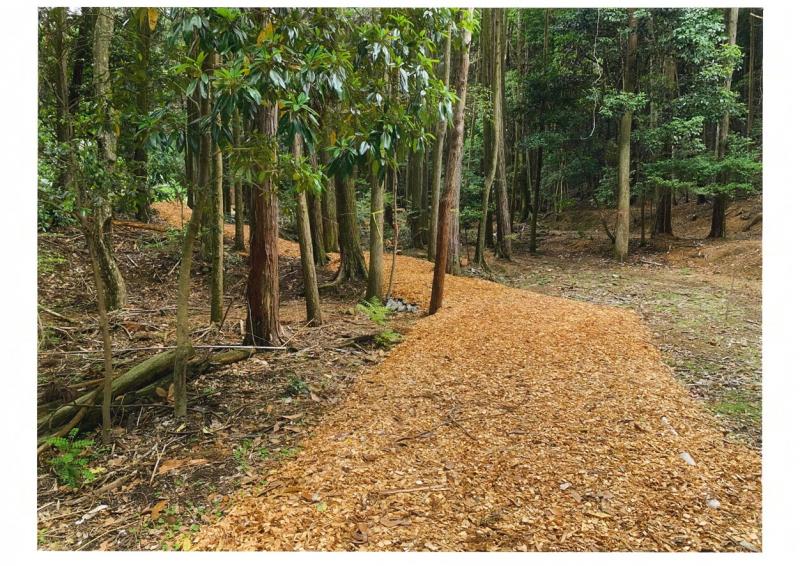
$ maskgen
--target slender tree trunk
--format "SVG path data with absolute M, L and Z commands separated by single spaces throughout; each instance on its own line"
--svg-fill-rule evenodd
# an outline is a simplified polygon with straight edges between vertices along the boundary
M 728 196 L 724 191 L 714 195 L 713 204 L 711 229 L 708 238 L 724 238 L 726 234 L 726 211 Z M 727 111 L 723 116 L 719 126 L 719 133 L 717 147 L 717 159 L 723 160 L 727 152 L 728 135 L 730 124 L 730 116 Z M 736 45 L 736 41 L 738 17 L 738 8 L 729 8 L 727 12 L 727 26 L 728 43 L 732 46 Z M 726 78 L 725 90 L 731 91 L 732 71 Z M 717 182 L 724 185 L 727 181 L 727 176 L 721 173 Z
M 139 17 L 137 28 L 137 62 L 135 73 L 137 86 L 135 95 L 137 112 L 140 117 L 146 117 L 149 112 L 149 96 L 150 92 L 149 69 L 151 34 L 149 20 L 146 16 L 146 8 L 139 8 L 145 11 L 145 17 Z M 136 185 L 136 218 L 143 222 L 149 222 L 151 213 L 150 208 L 150 194 L 148 184 L 146 138 L 146 131 L 136 133 L 135 146 L 133 157 L 134 165 L 133 167 Z
M 442 170 L 445 136 L 446 138 L 447 123 L 445 119 L 437 121 L 436 142 L 433 159 L 433 172 L 431 194 L 431 208 L 427 256 L 429 261 L 434 261 L 436 252 L 437 230 L 439 212 L 439 204 L 441 192 Z M 445 39 L 444 51 L 443 74 L 443 79 L 445 83 L 445 87 L 449 89 L 450 77 L 450 63 L 451 41 L 449 33 Z
M 192 107 L 195 103 L 195 98 L 189 95 L 186 99 L 186 108 L 187 122 L 185 130 L 184 151 L 185 180 L 187 195 L 187 204 L 191 209 L 194 204 L 194 197 L 196 181 L 195 158 L 193 147 L 194 139 L 193 140 L 194 129 L 192 124 L 193 120 L 193 114 Z
M 495 174 L 497 181 L 496 185 L 497 197 L 496 211 L 497 215 L 497 244 L 495 248 L 495 256 L 504 259 L 511 259 L 511 243 L 512 233 L 508 194 L 505 130 L 505 79 L 506 39 L 505 8 L 494 8 L 495 26 L 496 49 L 500 51 L 500 60 L 499 65 L 495 61 L 495 74 L 499 75 L 499 81 L 500 86 L 495 102 L 500 105 L 500 116 L 498 137 L 496 141 L 501 144 L 498 154 L 498 162 Z M 495 85 L 498 81 L 495 77 Z
M 754 102 L 754 87 L 755 57 L 755 48 L 756 44 L 755 39 L 755 19 L 752 10 L 748 11 L 749 29 L 749 40 L 748 61 L 747 112 L 745 136 L 750 138 L 752 129 Z
M 252 222 L 250 226 L 250 268 L 248 276 L 246 293 L 248 310 L 245 343 L 251 345 L 278 345 L 283 339 L 283 331 L 279 318 L 278 227 L 279 204 L 276 184 L 271 175 L 267 175 L 261 183 L 252 187 Z M 272 140 L 277 136 L 278 109 L 277 104 L 268 104 L 259 108 L 256 120 L 256 129 L 267 140 Z M 270 158 L 273 164 L 278 159 L 274 152 Z
M 309 213 L 309 209 L 306 192 L 295 190 L 297 225 L 305 294 L 307 321 L 313 326 L 318 326 L 322 324 L 322 319 L 318 287 L 315 267 L 313 246 Z M 300 134 L 295 134 L 292 149 L 293 158 L 298 161 L 302 159 L 303 147 L 303 142 Z
M 235 227 L 234 251 L 242 251 L 245 249 L 244 240 L 244 220 L 245 214 L 242 181 L 233 173 L 234 197 Z M 234 148 L 239 148 L 241 141 L 241 119 L 238 110 L 235 110 L 233 118 L 232 135 Z
M 451 221 L 449 235 L 448 234 L 449 242 L 447 248 L 446 273 L 453 275 L 461 275 L 461 257 L 460 204 L 461 181 L 460 181 L 454 190 L 452 206 L 454 213 Z M 449 160 L 451 153 L 450 146 L 453 142 L 454 136 L 451 126 L 448 136 L 448 139 L 446 143 L 448 159 L 445 165 L 445 175 L 449 164 Z M 441 215 L 442 200 L 440 197 L 440 219 Z M 440 232 L 437 225 L 437 231 Z
M 498 179 L 505 174 L 501 169 L 500 156 L 504 142 L 502 132 L 502 51 L 500 43 L 496 42 L 488 51 L 492 54 L 493 69 L 490 74 L 493 80 L 492 85 L 493 116 L 491 122 L 484 120 L 485 132 L 489 131 L 488 127 L 491 127 L 492 137 L 490 145 L 491 151 L 485 167 L 484 186 L 482 196 L 482 211 L 478 231 L 474 261 L 479 267 L 487 268 L 484 256 L 484 247 L 487 237 L 487 227 L 490 227 L 489 200 L 491 189 L 497 174 Z M 502 37 L 499 22 L 502 22 L 502 17 L 497 18 L 499 12 L 495 9 L 486 9 L 483 14 L 491 19 L 492 37 Z M 500 188 L 498 183 L 497 192 L 499 201 Z
M 324 239 L 324 248 L 326 252 L 337 252 L 339 248 L 338 235 L 339 230 L 337 217 L 336 204 L 336 192 L 333 178 L 328 178 L 326 187 L 321 196 L 322 220 Z M 325 163 L 325 153 L 321 154 L 323 163 Z
M 412 153 L 410 160 L 410 175 L 408 191 L 409 202 L 408 223 L 411 235 L 411 246 L 420 249 L 424 249 L 424 242 L 422 218 L 423 186 L 424 170 L 423 172 L 424 150 L 420 150 Z
M 223 312 L 224 278 L 224 236 L 223 185 L 224 181 L 222 152 L 218 144 L 213 143 L 214 181 L 210 208 L 212 216 L 209 223 L 211 242 L 211 278 L 210 282 L 211 298 L 211 322 L 222 322 Z
M 322 203 L 319 195 L 308 192 L 307 196 L 312 244 L 314 257 L 314 265 L 323 266 L 328 263 L 328 259 L 325 248 Z M 316 169 L 318 165 L 316 153 L 312 152 L 309 156 L 310 164 Z
M 449 149 L 449 154 L 446 168 L 444 189 L 439 210 L 439 214 L 436 257 L 434 268 L 429 314 L 433 315 L 441 308 L 443 300 L 446 267 L 449 262 L 448 257 L 449 237 L 452 221 L 458 214 L 458 209 L 453 201 L 461 182 L 461 168 L 463 156 L 464 130 L 464 117 L 469 66 L 469 49 L 471 41 L 471 33 L 467 28 L 463 33 L 463 42 L 455 65 L 456 73 L 454 82 L 458 99 L 454 112 L 453 125 Z M 468 8 L 470 17 L 473 8 Z
M 56 60 L 52 70 L 52 78 L 56 94 L 56 137 L 60 146 L 69 148 L 64 159 L 58 162 L 58 185 L 62 190 L 72 189 L 73 173 L 71 144 L 73 136 L 73 127 L 70 106 L 68 74 L 68 65 L 70 54 L 67 44 L 68 25 L 66 8 L 51 8 L 49 13 L 53 23 L 53 35 L 52 40 L 54 55 Z M 77 41 L 81 41 L 80 35 Z
M 398 185 L 398 173 L 396 167 L 391 168 L 392 173 L 391 182 L 393 199 L 392 204 L 392 213 L 391 218 L 393 234 L 392 241 L 392 260 L 385 302 L 392 297 L 392 293 L 395 273 L 398 244 L 399 230 L 398 205 L 398 197 L 397 193 Z
M 111 74 L 109 68 L 110 45 L 114 32 L 114 17 L 112 8 L 98 8 L 94 31 L 93 58 L 95 95 L 103 121 L 97 137 L 100 160 L 106 170 L 108 177 L 112 176 L 117 158 L 117 139 L 115 131 L 118 126 L 119 112 L 112 106 Z M 96 250 L 106 293 L 105 302 L 107 309 L 111 311 L 121 308 L 127 303 L 127 290 L 113 252 L 112 233 L 112 210 L 104 190 L 90 195 L 86 194 L 82 200 L 85 204 L 92 203 L 92 229 L 86 232 L 86 237 L 95 240 L 88 244 Z M 83 186 L 78 190 L 87 191 Z
M 370 223 L 370 253 L 368 278 L 366 296 L 367 301 L 373 298 L 381 299 L 383 290 L 383 259 L 384 245 L 383 241 L 384 221 L 384 184 L 382 178 L 370 168 L 369 176 L 371 190 Z
M 630 216 L 630 164 L 631 134 L 633 114 L 631 110 L 626 110 L 620 121 L 618 142 L 619 152 L 618 177 L 619 179 L 616 234 L 614 243 L 616 257 L 621 261 L 626 261 L 629 250 Z M 637 34 L 636 30 L 637 22 L 634 8 L 628 8 L 628 22 L 629 34 L 625 56 L 623 84 L 623 91 L 632 92 L 633 75 L 635 68 L 635 58 L 637 43 Z
M 346 281 L 362 281 L 367 279 L 367 269 L 360 245 L 360 239 L 355 202 L 355 187 L 354 180 L 357 173 L 354 171 L 350 176 L 344 177 L 338 175 L 334 176 L 335 184 L 337 217 L 338 221 L 339 235 L 340 267 L 336 279 L 337 284 Z
M 175 401 L 175 416 L 179 418 L 185 417 L 187 413 L 187 396 L 186 385 L 188 361 L 194 354 L 191 338 L 188 317 L 189 298 L 191 285 L 191 271 L 193 256 L 194 243 L 197 237 L 202 220 L 203 206 L 198 206 L 193 212 L 184 235 L 181 252 L 181 259 L 178 277 L 178 286 L 176 324 L 176 345 L 173 375 L 173 393 Z M 202 200 L 202 193 L 208 185 L 208 179 L 203 179 L 202 174 L 198 180 L 198 190 L 196 194 L 197 200 Z
M 538 216 L 541 206 L 541 192 L 542 176 L 544 160 L 544 147 L 540 144 L 537 149 L 536 169 L 535 182 L 531 199 L 531 210 L 529 220 L 530 235 L 529 244 L 529 249 L 530 253 L 536 253 L 537 247 Z M 549 26 L 550 10 L 545 8 L 545 19 L 543 49 L 543 73 L 546 71 L 548 63 L 549 31 Z M 545 130 L 545 105 L 543 101 L 539 108 L 539 129 L 542 134 Z
M 420 249 L 426 249 L 429 238 L 428 235 L 428 230 L 430 223 L 429 205 L 430 173 L 429 163 L 431 158 L 430 152 L 427 149 L 422 152 L 422 167 L 420 199 L 419 208 L 420 212 L 419 221 L 419 245 Z

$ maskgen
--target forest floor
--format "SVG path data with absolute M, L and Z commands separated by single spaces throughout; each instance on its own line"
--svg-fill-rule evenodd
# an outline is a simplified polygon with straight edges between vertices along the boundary
M 534 257 L 527 252 L 527 230 L 511 262 L 499 260 L 486 253 L 491 272 L 485 273 L 466 267 L 467 273 L 517 287 L 557 296 L 635 310 L 647 324 L 666 362 L 695 398 L 701 399 L 721 421 L 730 435 L 754 447 L 761 446 L 762 329 L 761 318 L 761 224 L 742 230 L 761 210 L 760 200 L 735 202 L 728 210 L 728 238 L 719 242 L 704 239 L 710 224 L 710 204 L 681 203 L 674 208 L 674 238 L 647 239 L 644 247 L 639 246 L 637 225 L 632 228 L 631 258 L 623 265 L 611 258 L 611 244 L 597 221 L 597 212 L 572 211 L 557 221 L 546 219 L 539 235 L 539 249 Z M 475 247 L 469 246 L 470 257 Z
M 719 324 L 725 340 L 753 339 L 755 329 L 736 335 L 726 324 L 741 317 L 760 326 L 760 314 L 725 285 L 725 275 L 687 265 L 668 268 L 669 254 L 636 259 L 623 268 L 595 252 L 568 251 L 573 235 L 567 234 L 561 249 L 554 231 L 537 258 L 493 263 L 492 277 L 516 286 L 593 302 L 636 307 L 652 329 L 646 329 L 637 313 L 551 297 L 468 278 L 448 278 L 445 308 L 435 317 L 417 321 L 417 315 L 393 315 L 392 326 L 407 338 L 388 353 L 370 341 L 376 327 L 353 310 L 357 293 L 325 291 L 326 326 L 306 329 L 295 246 L 282 243 L 282 317 L 295 341 L 293 351 L 258 356 L 192 381 L 192 418 L 182 430 L 171 418 L 169 398 L 120 416 L 114 448 L 96 454 L 98 481 L 77 491 L 58 484 L 43 457 L 39 474 L 39 547 L 53 549 L 169 549 L 176 548 L 570 550 L 650 549 L 753 550 L 761 548 L 760 465 L 755 419 L 723 421 L 724 427 L 674 379 L 650 341 L 657 343 L 675 369 L 687 358 L 727 364 L 714 343 L 698 349 L 693 332 L 708 342 L 707 324 Z M 56 375 L 75 383 L 100 374 L 100 358 L 74 360 L 47 352 L 97 348 L 90 279 L 78 232 L 40 238 L 40 303 L 74 320 L 70 326 L 51 320 L 43 326 L 39 379 L 44 390 Z M 118 237 L 132 291 L 132 306 L 115 316 L 115 349 L 172 342 L 174 286 L 170 277 L 178 256 L 174 233 L 119 226 Z M 401 256 L 395 294 L 425 305 L 430 287 L 430 263 Z M 233 299 L 228 321 L 218 335 L 207 324 L 207 311 L 194 312 L 195 339 L 207 343 L 239 343 L 243 306 Z M 726 391 L 746 390 L 739 382 L 720 380 L 718 370 L 707 367 L 676 374 L 691 385 L 699 374 L 706 379 L 688 390 L 716 406 Z M 241 256 L 230 255 L 226 278 L 227 294 L 238 299 L 246 271 Z M 193 303 L 209 304 L 201 270 L 196 271 Z M 686 324 L 685 352 L 667 331 L 680 329 Z M 752 364 L 760 377 L 760 342 L 754 342 Z M 708 310 L 707 322 L 695 322 L 687 309 Z M 159 209 L 174 225 L 179 212 L 174 206 Z M 753 280 L 733 287 L 757 293 L 759 285 Z M 741 368 L 742 382 L 755 385 L 759 380 Z M 760 388 L 746 402 L 756 406 Z M 118 489 L 102 490 L 121 478 Z M 730 439 L 732 429 L 745 443 Z

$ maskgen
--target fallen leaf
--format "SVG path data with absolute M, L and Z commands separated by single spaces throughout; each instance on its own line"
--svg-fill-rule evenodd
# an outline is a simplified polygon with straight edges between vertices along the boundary
M 161 513 L 166 507 L 168 503 L 168 500 L 162 499 L 157 502 L 150 510 L 150 517 L 152 521 L 156 521 L 159 517 Z

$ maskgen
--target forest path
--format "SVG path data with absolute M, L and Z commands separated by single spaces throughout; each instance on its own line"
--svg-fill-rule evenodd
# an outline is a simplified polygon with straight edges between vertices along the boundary
M 715 419 L 672 377 L 639 317 L 630 311 L 547 296 L 478 279 L 447 276 L 444 308 L 436 316 L 422 318 L 382 362 L 362 373 L 345 401 L 330 411 L 295 458 L 268 472 L 260 486 L 236 495 L 221 522 L 203 529 L 195 541 L 195 549 L 276 550 L 755 550 L 761 547 L 761 466 L 759 453 L 725 439 Z M 399 256 L 395 294 L 409 301 L 427 304 L 430 291 L 432 263 Z

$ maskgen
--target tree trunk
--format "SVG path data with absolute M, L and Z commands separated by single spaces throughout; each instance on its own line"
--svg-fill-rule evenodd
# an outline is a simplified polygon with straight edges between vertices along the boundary
M 745 133 L 746 137 L 750 137 L 752 129 L 754 104 L 754 93 L 755 51 L 756 44 L 755 39 L 755 20 L 752 9 L 748 12 L 749 28 L 748 70 L 747 103 L 747 113 Z
M 135 98 L 137 114 L 140 118 L 147 117 L 149 113 L 149 96 L 150 92 L 149 77 L 149 69 L 151 34 L 149 20 L 146 14 L 147 8 L 141 8 L 136 11 L 138 16 L 136 41 L 137 49 L 137 59 L 135 72 L 136 80 L 136 93 Z M 136 186 L 136 219 L 146 223 L 150 221 L 150 194 L 148 184 L 147 153 L 146 147 L 147 137 L 146 131 L 136 132 L 133 159 L 133 170 Z M 143 18 L 140 9 L 146 11 Z
M 412 153 L 410 159 L 410 176 L 408 190 L 409 203 L 407 216 L 411 239 L 411 246 L 420 249 L 424 249 L 424 243 L 422 217 L 423 168 L 424 150 L 421 149 Z
M 56 139 L 61 147 L 68 147 L 66 158 L 62 161 L 57 162 L 58 171 L 57 180 L 58 187 L 65 191 L 72 189 L 73 173 L 72 151 L 70 146 L 73 136 L 73 127 L 70 106 L 68 74 L 69 51 L 66 40 L 68 32 L 67 9 L 62 7 L 50 9 L 50 16 L 53 21 L 53 35 L 52 40 L 54 55 L 56 60 L 52 73 L 52 80 L 55 87 L 56 99 Z M 77 41 L 81 41 L 80 35 Z
M 369 176 L 371 189 L 370 224 L 370 237 L 369 242 L 370 248 L 369 269 L 366 296 L 367 301 L 373 298 L 381 299 L 383 290 L 383 259 L 384 245 L 383 241 L 384 221 L 384 183 L 380 175 L 370 168 Z
M 116 128 L 118 127 L 119 113 L 112 105 L 111 74 L 109 68 L 110 45 L 114 32 L 114 23 L 113 10 L 109 8 L 98 8 L 95 25 L 93 51 L 95 97 L 103 120 L 97 136 L 100 161 L 105 168 L 109 179 L 113 173 L 117 157 L 117 145 Z M 80 199 L 84 207 L 92 202 L 92 230 L 84 230 L 87 239 L 94 240 L 88 244 L 97 251 L 98 261 L 106 294 L 105 301 L 107 309 L 111 311 L 121 308 L 127 303 L 127 290 L 113 252 L 112 233 L 112 210 L 105 190 L 95 191 L 89 196 L 82 182 L 78 190 L 84 193 Z
M 279 318 L 278 227 L 279 204 L 277 190 L 277 184 L 271 175 L 267 175 L 261 183 L 252 187 L 252 200 L 253 221 L 250 227 L 250 251 L 249 256 L 250 266 L 247 283 L 248 319 L 246 329 L 245 343 L 252 345 L 277 345 L 283 340 L 283 331 Z M 267 140 L 272 140 L 277 136 L 278 109 L 277 104 L 269 104 L 259 108 L 256 120 L 256 127 L 260 135 Z M 273 151 L 269 159 L 273 162 L 264 165 L 270 168 L 278 159 Z
M 234 251 L 242 251 L 245 249 L 244 240 L 244 219 L 245 215 L 242 182 L 234 173 L 234 200 L 235 226 Z M 235 110 L 233 118 L 232 135 L 234 148 L 238 148 L 241 143 L 241 119 L 238 110 Z
M 455 205 L 454 199 L 461 182 L 461 167 L 463 156 L 464 130 L 464 117 L 469 66 L 469 50 L 471 39 L 471 32 L 467 28 L 463 32 L 463 40 L 456 64 L 456 74 L 454 82 L 458 101 L 454 110 L 453 125 L 449 149 L 449 153 L 445 176 L 445 183 L 439 213 L 436 257 L 434 268 L 429 314 L 434 315 L 442 305 L 443 299 L 446 267 L 450 262 L 448 254 L 452 219 L 458 215 L 458 209 Z M 473 9 L 468 8 L 470 17 Z
M 529 242 L 529 252 L 533 254 L 537 252 L 537 242 L 538 216 L 541 206 L 541 190 L 543 166 L 544 160 L 543 146 L 541 142 L 537 149 L 536 169 L 535 182 L 531 197 L 531 210 L 529 220 L 530 237 Z M 550 10 L 545 8 L 544 40 L 543 41 L 543 66 L 542 73 L 546 71 L 548 58 L 549 30 L 549 24 Z M 543 101 L 539 108 L 539 129 L 542 134 L 545 130 L 545 105 Z
M 307 320 L 311 326 L 321 326 L 322 318 L 315 266 L 313 246 L 307 196 L 305 191 L 295 190 L 297 226 L 303 276 Z M 299 162 L 302 158 L 303 148 L 303 142 L 300 134 L 296 133 L 293 140 L 292 153 L 294 159 Z
M 431 194 L 431 205 L 430 224 L 428 232 L 428 246 L 427 257 L 429 261 L 434 261 L 436 252 L 437 230 L 439 211 L 439 204 L 441 192 L 442 165 L 447 125 L 446 119 L 437 121 L 436 142 L 433 159 L 433 168 Z M 451 40 L 449 32 L 445 39 L 444 51 L 443 76 L 445 87 L 449 89 L 450 79 L 450 62 Z
M 187 394 L 186 390 L 187 364 L 194 352 L 192 345 L 188 317 L 189 296 L 191 285 L 191 270 L 193 255 L 194 243 L 197 237 L 202 220 L 203 206 L 197 206 L 192 214 L 183 238 L 180 265 L 178 276 L 178 285 L 176 321 L 176 347 L 173 362 L 173 393 L 175 401 L 175 416 L 179 418 L 185 417 L 187 412 Z M 204 177 L 201 169 L 198 185 L 201 189 L 207 186 L 209 180 Z M 202 193 L 196 194 L 197 200 L 202 200 Z
M 657 191 L 657 203 L 653 231 L 653 235 L 663 234 L 673 236 L 672 219 L 672 190 L 665 187 L 659 187 Z
M 214 183 L 212 188 L 210 208 L 211 216 L 209 220 L 211 271 L 210 289 L 211 293 L 210 318 L 211 322 L 221 323 L 223 315 L 224 276 L 224 216 L 223 207 L 224 177 L 222 152 L 217 142 L 213 142 Z M 212 66 L 216 68 L 219 64 L 219 56 L 216 52 L 210 56 Z M 212 97 L 211 90 L 209 85 L 208 96 Z
M 211 138 L 208 131 L 199 136 L 199 129 L 196 125 L 196 121 L 210 114 L 210 101 L 208 97 L 202 98 L 198 95 L 190 101 L 191 106 L 198 102 L 191 127 L 199 137 L 196 182 L 193 192 L 193 209 L 191 217 L 183 237 L 178 278 L 178 290 L 176 302 L 176 347 L 174 355 L 173 376 L 173 393 L 175 401 L 175 417 L 184 418 L 187 413 L 187 395 L 186 386 L 188 361 L 194 355 L 188 318 L 189 298 L 191 287 L 191 274 L 194 246 L 203 223 L 206 206 L 205 201 L 209 200 L 211 170 L 210 166 Z
M 218 144 L 214 143 L 213 156 L 214 183 L 212 187 L 211 216 L 209 226 L 211 241 L 211 274 L 210 279 L 211 301 L 211 322 L 219 323 L 222 319 L 223 313 L 224 273 L 224 223 L 223 200 L 223 162 L 222 153 Z
M 325 246 L 323 217 L 321 195 L 308 192 L 307 196 L 312 244 L 314 257 L 314 264 L 318 266 L 325 266 L 328 262 Z M 318 165 L 316 153 L 313 152 L 308 156 L 312 167 L 316 169 Z
M 618 142 L 619 152 L 618 175 L 618 197 L 616 233 L 614 242 L 616 258 L 622 261 L 626 261 L 629 249 L 630 215 L 630 166 L 631 132 L 633 115 L 632 110 L 626 110 L 620 121 Z M 633 74 L 635 70 L 635 58 L 637 43 L 637 34 L 636 30 L 637 22 L 634 9 L 628 8 L 628 23 L 629 33 L 625 57 L 623 79 L 623 91 L 632 92 Z
M 492 137 L 489 145 L 491 152 L 485 165 L 485 171 L 484 186 L 482 196 L 482 211 L 478 231 L 474 261 L 479 266 L 483 268 L 487 267 L 484 256 L 484 247 L 487 240 L 487 226 L 491 231 L 491 219 L 489 211 L 490 192 L 496 176 L 499 170 L 498 180 L 503 174 L 499 160 L 504 142 L 502 136 L 502 93 L 501 89 L 502 71 L 502 50 L 497 42 L 486 51 L 492 55 L 492 70 L 489 74 L 493 78 L 492 89 L 493 116 L 491 121 L 484 120 L 484 132 L 492 131 Z M 499 25 L 503 18 L 498 18 L 498 10 L 484 9 L 484 17 L 490 17 L 491 27 L 490 36 L 501 37 Z M 499 196 L 499 181 L 497 190 Z
M 708 238 L 724 238 L 726 234 L 726 224 L 725 219 L 728 196 L 724 191 L 714 195 L 713 204 L 711 229 Z M 717 146 L 717 159 L 723 160 L 727 152 L 728 135 L 730 124 L 730 113 L 725 112 L 719 126 L 719 134 Z M 738 8 L 729 8 L 727 12 L 727 32 L 729 45 L 736 46 L 738 15 Z M 725 89 L 730 92 L 731 89 L 733 71 L 726 78 Z M 721 173 L 717 182 L 724 185 L 727 181 L 727 176 Z
M 367 269 L 360 245 L 360 238 L 355 201 L 355 187 L 354 180 L 356 173 L 355 169 L 351 175 L 346 177 L 335 175 L 336 208 L 339 232 L 338 236 L 340 256 L 340 265 L 336 280 L 337 284 L 346 281 L 364 281 L 367 277 Z
M 495 256 L 504 259 L 511 259 L 511 242 L 512 234 L 508 195 L 505 133 L 505 103 L 504 99 L 505 87 L 505 64 L 506 38 L 505 9 L 499 8 L 494 8 L 495 28 L 495 48 L 499 53 L 499 65 L 496 59 L 494 74 L 500 76 L 494 78 L 496 93 L 495 102 L 500 108 L 499 123 L 494 123 L 497 130 L 495 142 L 501 144 L 498 154 L 497 169 L 495 173 L 497 180 L 496 186 L 497 212 L 497 243 L 495 249 Z
M 324 238 L 324 248 L 326 252 L 336 252 L 339 248 L 338 234 L 339 230 L 337 218 L 336 203 L 336 198 L 334 180 L 329 178 L 326 186 L 321 196 L 322 219 Z M 323 164 L 325 154 L 323 152 Z

